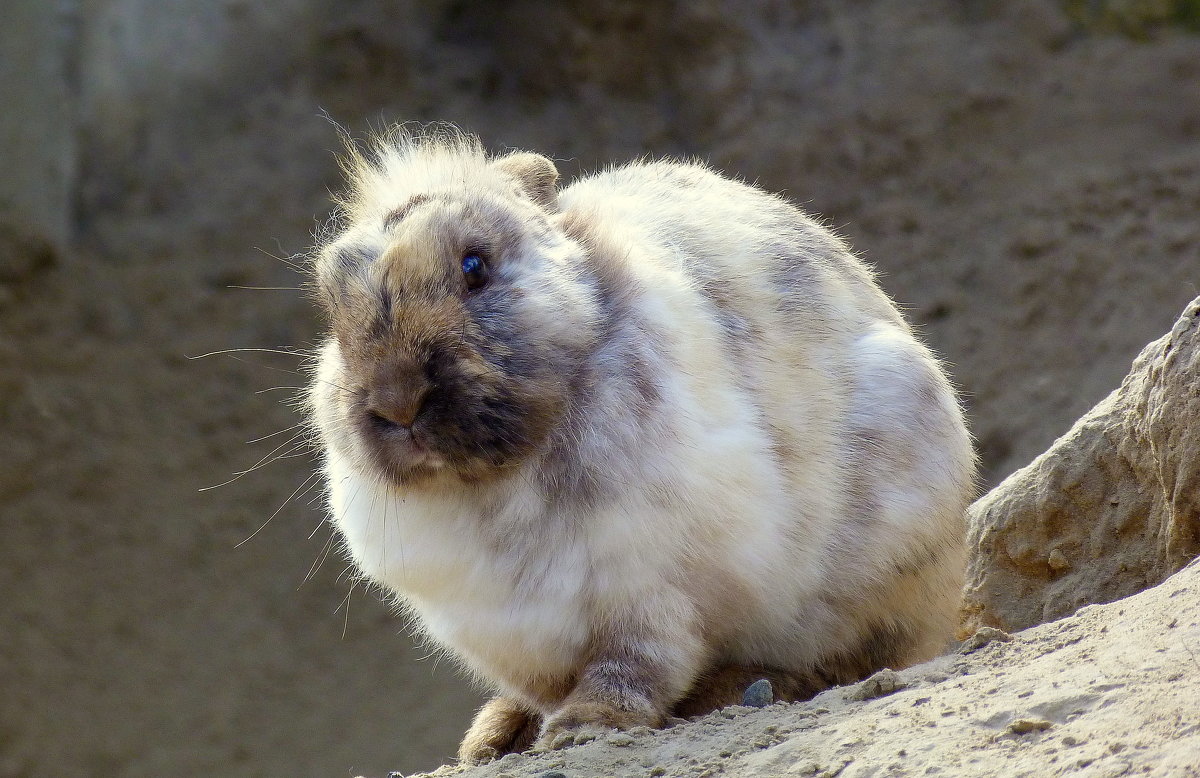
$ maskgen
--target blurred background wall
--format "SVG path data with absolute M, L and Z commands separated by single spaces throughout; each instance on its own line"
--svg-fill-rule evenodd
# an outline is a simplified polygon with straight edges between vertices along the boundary
M 360 137 L 393 121 L 449 120 L 480 134 L 491 149 L 532 148 L 556 157 L 565 177 L 643 155 L 690 155 L 788 196 L 838 227 L 873 264 L 962 384 L 989 486 L 1033 457 L 1119 381 L 1134 354 L 1195 294 L 1200 245 L 1200 13 L 1195 2 L 1031 0 L 506 0 L 273 0 L 4 0 L 0 15 L 0 775 L 350 775 L 434 767 L 450 754 L 480 696 L 418 645 L 374 594 L 352 585 L 322 518 L 310 454 L 293 440 L 298 358 L 258 352 L 189 359 L 226 348 L 311 347 L 321 331 L 295 270 L 338 185 L 335 120 Z M 211 491 L 197 491 L 280 454 L 286 457 Z

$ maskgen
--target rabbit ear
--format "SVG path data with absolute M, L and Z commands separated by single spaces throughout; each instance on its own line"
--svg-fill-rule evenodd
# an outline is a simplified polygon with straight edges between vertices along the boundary
M 518 152 L 500 158 L 492 162 L 493 166 L 515 179 L 523 192 L 548 211 L 557 211 L 558 205 L 556 185 L 559 175 L 554 163 L 549 159 L 536 153 Z

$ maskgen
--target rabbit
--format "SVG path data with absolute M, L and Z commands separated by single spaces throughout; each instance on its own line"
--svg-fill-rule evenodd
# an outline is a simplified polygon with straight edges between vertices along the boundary
M 747 683 L 768 677 L 779 700 L 801 700 L 884 667 L 899 668 L 936 656 L 951 640 L 965 564 L 964 516 L 973 488 L 975 458 L 960 403 L 942 367 L 842 239 L 783 199 L 689 161 L 639 161 L 582 178 L 560 191 L 555 163 L 530 151 L 489 156 L 476 136 L 445 128 L 394 131 L 366 149 L 351 147 L 338 216 L 314 253 L 315 291 L 329 323 L 309 391 L 310 416 L 320 442 L 330 515 L 360 575 L 394 597 L 420 630 L 496 694 L 475 716 L 458 752 L 461 762 L 477 763 L 526 748 L 563 748 L 614 728 L 651 727 L 739 702 Z

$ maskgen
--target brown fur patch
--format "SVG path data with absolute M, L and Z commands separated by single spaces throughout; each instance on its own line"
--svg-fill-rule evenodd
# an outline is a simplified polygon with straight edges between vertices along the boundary
M 723 665 L 712 667 L 700 676 L 687 696 L 674 705 L 672 714 L 684 717 L 698 716 L 729 705 L 740 704 L 747 687 L 756 680 L 766 679 L 771 682 L 776 701 L 794 702 L 807 700 L 828 688 L 856 682 L 878 670 L 887 667 L 898 669 L 907 665 L 907 659 L 913 648 L 913 635 L 901 626 L 893 624 L 875 624 L 855 646 L 826 658 L 810 671 L 785 670 L 758 665 Z
M 493 166 L 511 176 L 517 183 L 521 191 L 541 206 L 549 210 L 557 209 L 557 193 L 556 186 L 559 176 L 558 172 L 551 160 L 541 155 L 527 152 L 517 152 L 491 162 Z
M 653 634 L 650 629 L 627 623 L 608 623 L 605 630 L 594 637 L 592 649 L 574 687 L 555 712 L 547 720 L 543 738 L 568 730 L 589 726 L 625 728 L 636 725 L 661 726 L 671 702 L 672 691 L 666 686 L 673 670 L 652 656 L 654 652 L 638 650 L 637 646 L 643 646 L 668 639 Z
M 431 195 L 424 193 L 418 193 L 409 198 L 405 203 L 388 214 L 384 220 L 384 225 L 385 229 L 394 229 L 412 210 L 421 205 L 431 201 Z
M 571 404 L 552 441 L 551 450 L 538 476 L 554 504 L 594 505 L 611 485 L 603 469 L 609 457 L 594 451 L 580 452 L 581 440 L 620 447 L 622 441 L 604 441 L 604 430 L 594 427 L 594 417 L 612 415 L 613 407 L 596 407 L 601 389 L 607 393 L 605 403 L 616 402 L 620 413 L 632 415 L 645 425 L 653 424 L 662 413 L 662 373 L 668 360 L 662 337 L 649 328 L 630 301 L 639 291 L 639 283 L 627 267 L 620 244 L 595 229 L 586 214 L 571 210 L 558 217 L 558 226 L 582 248 L 582 255 L 576 259 L 581 281 L 592 286 L 598 311 L 595 336 L 588 345 L 589 353 L 580 355 L 581 371 L 574 376 L 569 393 Z
M 909 657 L 913 650 L 915 641 L 914 634 L 902 625 L 891 623 L 876 623 L 869 628 L 858 644 L 822 661 L 816 672 L 831 685 L 844 685 L 856 682 L 882 668 L 901 669 L 909 664 Z
M 458 749 L 458 760 L 465 764 L 479 764 L 493 760 L 510 753 L 518 753 L 526 750 L 532 746 L 540 729 L 542 720 L 540 715 L 530 711 L 520 704 L 506 697 L 498 696 L 486 703 L 475 716 Z
M 757 324 L 746 313 L 752 306 L 746 301 L 740 299 L 738 291 L 727 279 L 720 279 L 714 275 L 700 279 L 699 289 L 712 307 L 716 318 L 733 354 L 736 358 L 757 347 L 757 343 L 763 336 Z
M 673 706 L 672 715 L 688 718 L 696 717 L 727 706 L 741 704 L 746 688 L 759 679 L 770 680 L 776 701 L 797 702 L 809 699 L 832 685 L 817 673 L 779 670 L 762 666 L 725 665 L 712 668 L 700 676 L 687 696 Z

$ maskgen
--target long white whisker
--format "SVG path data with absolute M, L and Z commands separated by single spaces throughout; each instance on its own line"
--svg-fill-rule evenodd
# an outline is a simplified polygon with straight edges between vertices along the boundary
M 342 606 L 345 608 L 342 638 L 344 640 L 348 631 L 349 609 L 351 596 L 358 581 L 352 581 L 346 596 L 342 602 Z
M 337 535 L 331 534 L 325 543 L 317 558 L 313 563 L 297 589 L 305 583 L 307 583 L 328 557 L 333 547 Z
M 239 548 L 257 535 L 289 504 L 291 500 L 305 488 L 309 488 L 319 474 L 318 472 L 314 472 L 306 478 L 304 482 L 282 503 L 270 517 L 252 533 L 247 537 L 235 545 L 234 548 Z
M 273 353 L 291 356 L 311 356 L 310 352 L 299 350 L 291 350 L 279 348 L 253 347 L 245 347 L 241 348 L 236 348 L 217 350 L 198 355 L 185 357 L 190 360 L 200 359 L 218 355 L 241 353 L 249 352 L 252 353 Z
M 256 250 L 282 263 L 290 269 L 307 277 L 310 274 L 306 266 L 295 259 L 304 255 L 300 254 L 282 256 L 276 255 L 260 247 L 255 247 Z M 281 254 L 283 253 L 282 245 L 277 241 L 278 248 Z
M 247 441 L 246 442 L 247 445 L 255 444 L 276 436 L 289 432 L 303 426 L 303 423 L 299 423 L 269 434 Z
M 224 482 L 198 489 L 199 492 L 205 492 L 231 484 L 247 474 L 254 472 L 270 464 L 280 457 L 275 456 L 277 452 L 293 444 L 304 435 L 304 431 L 295 434 L 285 442 L 278 445 L 250 467 L 244 470 L 234 472 L 233 477 Z M 307 442 L 303 442 L 301 446 L 308 446 Z
M 257 395 L 275 391 L 288 390 L 297 391 L 301 391 L 306 388 L 302 386 L 275 386 L 258 390 L 254 393 Z
M 227 285 L 226 288 L 244 290 L 267 291 L 303 291 L 303 287 L 275 287 L 255 286 L 233 285 Z

